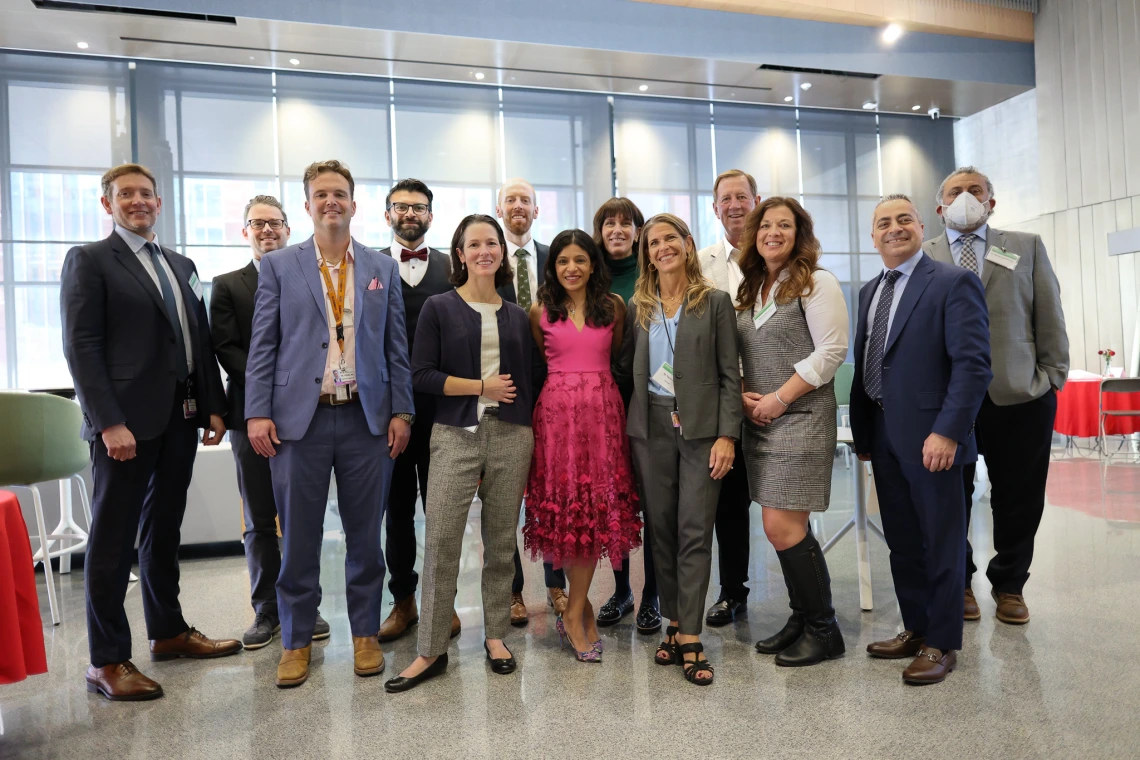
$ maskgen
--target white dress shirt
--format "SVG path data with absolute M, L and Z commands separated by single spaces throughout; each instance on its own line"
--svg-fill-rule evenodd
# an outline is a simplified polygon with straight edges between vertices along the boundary
M 428 260 L 412 259 L 401 261 L 401 253 L 406 250 L 412 252 L 419 249 L 410 249 L 393 240 L 390 250 L 391 255 L 398 262 L 401 279 L 410 287 L 417 287 L 424 277 L 428 266 Z M 426 241 L 422 247 L 427 248 Z
M 986 252 L 986 242 L 988 231 L 988 224 L 984 224 L 972 233 L 978 237 L 974 242 L 973 247 L 977 261 L 979 278 L 983 273 L 985 264 L 984 259 Z M 965 233 L 947 228 L 946 232 L 953 259 L 956 265 L 961 266 L 961 257 L 964 246 L 960 239 Z
M 336 395 L 336 385 L 332 372 L 342 366 L 355 373 L 355 349 L 354 304 L 355 298 L 353 245 L 350 240 L 345 257 L 336 265 L 328 264 L 329 276 L 335 293 L 339 286 L 340 269 L 344 266 L 346 273 L 346 284 L 344 298 L 344 312 L 342 322 L 344 341 L 343 360 L 341 350 L 336 337 L 336 322 L 333 312 L 333 307 L 323 275 L 320 276 L 326 309 L 326 315 L 329 332 L 328 351 L 321 387 L 321 395 Z M 318 266 L 325 260 L 314 238 Z M 348 389 L 354 396 L 358 387 L 355 381 L 348 384 Z
M 738 261 L 741 252 L 733 246 L 726 237 L 720 240 L 725 254 L 726 267 L 728 272 L 728 280 L 730 288 L 729 293 L 735 303 L 743 277 Z
M 894 318 L 904 290 L 914 269 L 925 254 L 921 249 L 915 255 L 894 269 L 901 274 L 894 284 L 893 297 L 889 312 L 886 335 L 889 340 Z M 891 269 L 885 266 L 883 272 L 884 276 L 876 288 L 869 305 L 868 318 L 873 321 L 867 326 L 867 334 L 864 347 L 864 357 L 866 357 L 869 349 L 869 344 L 874 326 L 873 322 L 876 313 L 881 291 L 885 283 L 885 273 Z
M 820 269 L 813 273 L 813 288 L 810 295 L 802 297 L 803 311 L 815 348 L 809 356 L 794 365 L 795 372 L 807 382 L 817 388 L 832 380 L 838 368 L 846 359 L 849 342 L 849 318 L 847 306 L 838 280 L 830 271 Z M 773 301 L 781 283 L 788 279 L 789 273 L 786 268 L 781 271 L 766 300 L 762 301 L 758 297 L 757 312 Z M 793 302 L 777 308 L 799 308 Z
M 252 262 L 258 274 L 260 274 L 260 268 L 261 264 L 260 259 L 256 258 L 252 258 Z
M 170 266 L 164 255 L 160 255 L 159 260 L 173 291 L 185 346 L 188 371 L 193 374 L 194 366 L 193 346 L 180 280 Z M 162 299 L 161 285 L 150 254 L 145 247 L 148 240 L 116 224 L 114 229 L 137 257 L 156 287 L 160 300 Z M 151 242 L 161 247 L 156 236 Z
M 530 289 L 530 303 L 535 303 L 537 299 L 537 286 L 538 282 L 536 265 L 537 261 L 536 243 L 531 239 L 522 247 L 530 254 L 523 259 L 528 269 Z M 517 300 L 519 291 L 519 266 L 520 258 L 517 253 L 520 248 L 513 243 L 507 240 L 508 253 L 513 271 L 514 286 Z

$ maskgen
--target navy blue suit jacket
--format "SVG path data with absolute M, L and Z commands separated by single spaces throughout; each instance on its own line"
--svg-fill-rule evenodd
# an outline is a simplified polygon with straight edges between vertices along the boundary
M 978 457 L 973 425 L 991 379 L 988 309 L 982 284 L 974 273 L 923 256 L 916 266 L 902 294 L 886 343 L 883 360 L 882 400 L 889 443 L 901 462 L 921 464 L 923 443 L 932 432 L 959 442 L 955 465 L 973 463 Z M 875 405 L 864 390 L 865 346 L 870 327 L 869 305 L 883 275 L 878 276 L 860 290 L 858 326 L 855 341 L 855 368 L 850 404 L 851 426 L 857 454 L 871 453 L 872 417 Z

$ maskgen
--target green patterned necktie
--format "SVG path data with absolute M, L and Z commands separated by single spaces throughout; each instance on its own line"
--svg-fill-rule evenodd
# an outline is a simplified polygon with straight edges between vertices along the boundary
M 519 248 L 516 252 L 518 259 L 518 276 L 517 301 L 518 305 L 529 312 L 532 304 L 529 267 L 527 261 L 530 254 L 525 248 Z

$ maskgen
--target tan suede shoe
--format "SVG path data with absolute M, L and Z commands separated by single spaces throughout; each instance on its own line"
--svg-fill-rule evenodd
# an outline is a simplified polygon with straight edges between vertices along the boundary
M 309 668 L 312 646 L 311 644 L 299 649 L 284 649 L 277 669 L 276 684 L 279 688 L 287 688 L 299 686 L 305 682 L 309 675 Z
M 383 672 L 385 665 L 384 657 L 376 637 L 371 636 L 363 637 L 353 636 L 354 656 L 354 671 L 356 675 L 364 677 L 377 675 Z

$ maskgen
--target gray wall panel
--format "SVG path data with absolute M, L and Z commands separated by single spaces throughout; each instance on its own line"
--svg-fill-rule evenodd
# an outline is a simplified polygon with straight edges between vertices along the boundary
M 1103 35 L 1104 95 L 1106 140 L 1105 145 L 1105 157 L 1108 163 L 1108 174 L 1109 198 L 1116 200 L 1127 196 L 1126 164 L 1124 153 L 1124 139 L 1125 125 L 1123 119 L 1121 97 L 1122 90 L 1120 36 L 1118 21 L 1118 0 L 1105 0 L 1102 7 L 1101 24 Z

